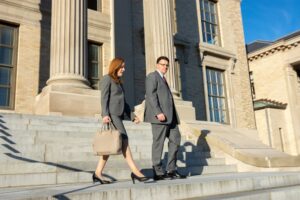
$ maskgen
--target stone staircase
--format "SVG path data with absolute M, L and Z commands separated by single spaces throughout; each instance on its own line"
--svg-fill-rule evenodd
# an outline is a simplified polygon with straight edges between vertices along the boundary
M 14 114 L 1 114 L 0 117 L 0 188 L 23 186 L 36 186 L 58 184 L 82 183 L 91 182 L 91 176 L 96 167 L 99 158 L 93 154 L 91 145 L 93 136 L 100 127 L 100 123 L 94 118 L 67 117 L 55 116 L 41 116 Z M 225 158 L 216 158 L 212 152 L 204 151 L 183 138 L 178 157 L 178 161 L 179 171 L 187 175 L 208 174 L 236 172 L 236 165 L 225 165 Z M 137 164 L 147 176 L 152 176 L 151 163 L 151 151 L 152 137 L 150 124 L 143 123 L 136 125 L 126 120 L 125 125 L 128 132 L 130 145 L 133 156 Z M 104 172 L 106 176 L 114 180 L 124 180 L 129 179 L 130 171 L 126 162 L 121 155 L 116 156 L 111 156 Z M 164 152 L 163 156 L 165 164 L 167 153 Z M 167 150 L 167 142 L 164 149 Z
M 92 152 L 91 142 L 95 132 L 100 128 L 100 123 L 94 118 L 67 117 L 57 116 L 42 116 L 15 114 L 0 114 L 0 199 L 10 200 L 25 199 L 31 200 L 52 199 L 73 200 L 120 199 L 125 200 L 180 199 L 247 199 L 274 200 L 282 199 L 297 200 L 300 194 L 300 172 L 277 171 L 273 172 L 237 172 L 237 165 L 231 164 L 217 152 L 213 151 L 211 144 L 215 145 L 223 141 L 229 145 L 232 140 L 229 135 L 233 130 L 226 127 L 208 123 L 193 122 L 193 129 L 210 130 L 210 134 L 207 141 L 200 134 L 198 142 L 186 140 L 183 136 L 178 158 L 179 171 L 190 176 L 185 179 L 155 181 L 151 179 L 145 183 L 132 184 L 129 180 L 130 171 L 122 156 L 111 156 L 105 169 L 105 175 L 113 180 L 119 180 L 113 184 L 101 185 L 91 183 L 91 176 L 97 164 L 98 159 Z M 126 121 L 125 123 L 133 156 L 137 164 L 147 176 L 152 176 L 151 163 L 151 149 L 152 137 L 150 124 L 144 123 L 137 125 Z M 227 139 L 212 140 L 216 136 Z M 165 164 L 167 155 L 164 151 L 163 158 Z M 235 138 L 241 135 L 234 134 Z M 166 142 L 165 151 L 167 146 Z

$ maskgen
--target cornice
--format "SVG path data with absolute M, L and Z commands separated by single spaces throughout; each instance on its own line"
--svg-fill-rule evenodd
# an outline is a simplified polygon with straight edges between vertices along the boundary
M 5 0 L 1 0 L 0 3 L 0 5 L 9 5 L 13 7 L 20 8 L 29 11 L 39 13 L 41 13 L 41 11 L 45 12 L 49 12 L 50 14 L 50 8 L 51 8 L 48 4 L 52 5 L 51 4 L 51 1 L 43 0 L 42 1 L 46 2 L 47 5 L 41 7 L 41 3 L 38 3 L 41 1 L 35 1 L 25 0 L 19 1 Z
M 42 26 L 47 29 L 50 28 L 51 10 L 51 1 L 49 0 L 24 0 L 20 1 L 12 0 L 0 0 L 0 11 L 1 9 L 0 16 L 1 20 L 2 20 L 8 23 L 17 24 L 15 25 L 23 24 L 27 24 L 37 26 Z
M 278 41 L 278 42 L 274 44 L 261 49 L 252 53 L 248 54 L 248 58 L 249 62 L 263 58 L 276 53 L 279 52 L 284 52 L 284 51 L 292 49 L 296 47 L 300 44 L 300 37 L 297 37 L 290 40 L 284 41 L 285 40 Z

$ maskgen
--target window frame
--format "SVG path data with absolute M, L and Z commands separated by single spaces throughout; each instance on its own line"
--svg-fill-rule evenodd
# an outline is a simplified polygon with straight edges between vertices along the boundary
M 0 28 L 4 27 L 8 27 L 12 29 L 13 29 L 12 37 L 12 45 L 6 45 L 0 44 L 0 47 L 7 47 L 12 48 L 12 52 L 11 63 L 10 65 L 2 64 L 0 64 L 0 67 L 3 68 L 7 68 L 11 69 L 10 79 L 9 84 L 11 85 L 0 85 L 0 87 L 5 88 L 5 86 L 10 89 L 9 94 L 9 99 L 8 106 L 1 106 L 0 104 L 0 109 L 3 110 L 13 110 L 15 107 L 15 101 L 16 85 L 17 65 L 18 44 L 18 42 L 19 26 L 11 24 L 1 21 L 0 22 Z
M 103 76 L 103 44 L 98 42 L 90 41 L 89 39 L 88 44 L 88 53 L 87 62 L 88 66 L 87 71 L 87 78 L 90 83 L 91 87 L 96 90 L 100 90 L 100 83 Z M 93 60 L 90 60 L 90 45 L 96 45 L 98 48 L 98 59 L 97 61 Z M 91 77 L 90 74 L 91 68 L 91 64 L 98 64 L 98 70 L 97 68 L 98 73 L 98 77 Z M 95 84 L 95 81 L 97 81 L 99 82 Z
M 225 71 L 217 68 L 210 67 L 206 67 L 205 73 L 206 78 L 207 96 L 208 108 L 209 116 L 208 120 L 214 122 L 216 122 L 224 124 L 230 124 L 229 114 L 227 94 L 226 90 L 226 86 Z M 210 72 L 217 72 L 221 74 L 221 84 L 216 83 L 218 84 L 212 84 L 214 82 L 210 81 L 212 76 Z M 216 93 L 219 93 L 219 87 L 217 87 L 221 85 L 222 89 L 222 92 L 223 96 L 214 95 L 213 92 L 213 85 L 215 85 L 218 92 Z M 215 111 L 216 109 L 219 114 L 219 119 L 217 122 L 215 115 Z M 223 102 L 223 107 L 219 107 L 219 100 L 220 98 Z M 214 98 L 215 99 L 217 99 L 217 107 L 214 106 Z M 224 113 L 225 120 L 223 122 L 222 119 L 222 113 Z M 211 105 L 211 100 L 212 98 L 212 103 L 213 105 Z M 216 79 L 217 81 L 217 76 Z M 210 87 L 211 89 L 208 88 Z
M 220 27 L 219 22 L 218 9 L 217 5 L 218 1 L 214 0 L 200 0 L 199 2 L 200 12 L 200 24 L 202 33 L 201 34 L 202 38 L 201 36 L 203 42 L 208 44 L 213 45 L 221 46 Z M 209 4 L 210 5 L 213 4 L 214 10 L 216 12 L 212 13 L 210 10 L 210 6 L 209 6 L 209 10 L 210 11 L 206 12 L 204 3 L 207 1 Z M 208 21 L 205 16 L 206 13 L 209 13 L 209 17 L 210 19 L 213 14 L 216 22 L 214 24 L 211 20 L 209 21 Z M 208 42 L 208 38 L 207 40 L 208 35 L 211 35 L 211 40 L 214 42 Z M 210 30 L 209 32 L 205 29 L 207 29 L 207 25 L 208 26 Z M 212 27 L 214 27 L 215 34 L 213 31 Z M 203 15 L 205 18 L 206 19 L 203 19 Z M 215 36 L 215 37 L 212 36 L 216 35 Z
M 253 101 L 256 97 L 256 93 L 255 88 L 254 78 L 253 71 L 249 71 L 250 86 L 252 95 L 252 96 Z

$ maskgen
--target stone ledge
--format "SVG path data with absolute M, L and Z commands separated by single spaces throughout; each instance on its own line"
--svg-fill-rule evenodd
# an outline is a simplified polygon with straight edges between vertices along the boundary
M 202 138 L 207 142 L 209 146 L 218 148 L 224 152 L 228 154 L 234 158 L 247 164 L 252 165 L 258 167 L 268 168 L 289 167 L 300 167 L 300 156 L 292 156 L 272 148 L 255 139 L 244 134 L 240 130 L 229 127 L 225 125 L 218 125 L 206 123 L 189 122 L 187 123 L 192 131 L 197 137 Z M 193 140 L 197 140 L 194 137 Z

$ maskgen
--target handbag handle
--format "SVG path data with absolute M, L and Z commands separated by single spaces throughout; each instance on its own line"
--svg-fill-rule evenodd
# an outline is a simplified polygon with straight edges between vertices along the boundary
M 111 122 L 104 124 L 102 122 L 102 125 L 100 131 L 101 132 L 107 130 L 116 130 L 116 128 L 112 122 Z

